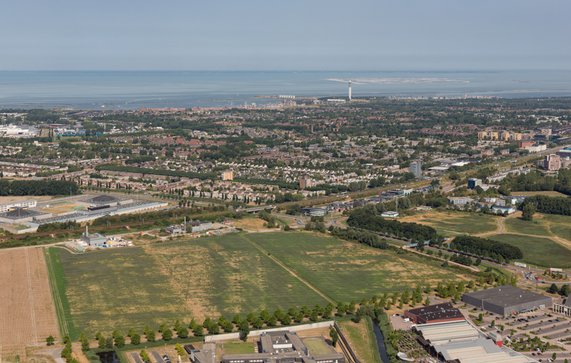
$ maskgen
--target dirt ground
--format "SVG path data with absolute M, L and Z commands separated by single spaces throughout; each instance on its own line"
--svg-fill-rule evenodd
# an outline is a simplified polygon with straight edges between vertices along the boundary
M 25 355 L 25 346 L 45 343 L 45 338 L 51 335 L 57 338 L 59 330 L 48 279 L 48 273 L 42 248 L 18 248 L 0 251 L 0 297 L 0 345 L 2 354 L 18 353 L 21 357 Z
M 264 220 L 257 218 L 243 218 L 235 221 L 233 223 L 236 228 L 240 228 L 246 231 L 253 232 L 257 232 L 261 231 L 272 230 L 267 228 L 263 225 L 266 223 Z
M 5 204 L 22 201 L 31 200 L 35 200 L 38 202 L 42 202 L 50 200 L 54 198 L 50 196 L 1 196 L 0 199 L 0 204 Z

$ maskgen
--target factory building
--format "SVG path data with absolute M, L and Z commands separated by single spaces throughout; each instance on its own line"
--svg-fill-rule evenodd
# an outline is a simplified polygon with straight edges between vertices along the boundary
M 416 324 L 421 324 L 456 321 L 463 321 L 465 319 L 459 309 L 453 307 L 450 302 L 412 309 L 405 311 L 404 316 Z
M 473 306 L 502 316 L 506 316 L 535 310 L 548 308 L 552 306 L 552 298 L 509 285 L 506 285 L 485 290 L 467 293 L 462 296 L 462 301 Z

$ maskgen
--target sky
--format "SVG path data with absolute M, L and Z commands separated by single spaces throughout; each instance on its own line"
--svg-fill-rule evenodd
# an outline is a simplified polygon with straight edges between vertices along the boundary
M 2 0 L 0 28 L 0 70 L 352 70 L 400 70 L 571 69 L 571 1 L 566 0 L 222 0 Z

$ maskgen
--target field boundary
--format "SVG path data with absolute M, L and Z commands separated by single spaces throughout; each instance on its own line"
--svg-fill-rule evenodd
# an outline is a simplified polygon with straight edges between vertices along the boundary
M 60 257 L 56 253 L 56 251 L 50 249 L 58 247 L 44 248 L 44 254 L 47 266 L 51 290 L 56 312 L 60 333 L 62 337 L 69 336 L 74 339 L 76 334 L 72 319 L 68 300 L 65 294 L 65 283 L 63 269 L 60 262 L 55 259 Z
M 308 281 L 303 278 L 293 269 L 288 266 L 283 262 L 274 256 L 269 252 L 262 247 L 257 243 L 252 240 L 245 235 L 242 235 L 243 238 L 251 244 L 263 254 L 281 267 L 292 276 L 312 290 L 323 298 L 328 302 L 336 305 L 336 303 L 333 299 L 313 285 Z

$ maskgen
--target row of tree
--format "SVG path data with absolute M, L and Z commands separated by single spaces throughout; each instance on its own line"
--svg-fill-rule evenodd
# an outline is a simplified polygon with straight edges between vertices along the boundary
M 54 195 L 75 195 L 80 193 L 79 187 L 76 183 L 68 181 L 48 180 L 0 180 L 0 196 L 27 196 L 31 195 L 35 196 Z
M 368 246 L 382 249 L 386 249 L 389 247 L 386 241 L 379 236 L 375 233 L 367 231 L 359 230 L 352 228 L 347 228 L 345 229 L 337 227 L 329 227 L 331 234 L 339 238 L 352 241 L 356 241 L 360 243 L 368 245 Z
M 483 238 L 464 235 L 466 236 L 457 236 L 450 244 L 450 248 L 454 250 L 461 251 L 483 257 L 488 257 L 497 260 L 515 260 L 523 258 L 523 254 L 520 248 L 505 243 Z
M 409 240 L 416 242 L 433 241 L 440 240 L 435 229 L 429 226 L 413 223 L 400 222 L 395 220 L 389 220 L 382 217 L 371 212 L 370 208 L 359 208 L 351 213 L 347 221 L 348 225 L 355 228 L 364 229 L 382 233 L 386 235 Z
M 524 212 L 527 210 L 533 210 L 541 213 L 550 214 L 566 215 L 567 216 L 571 215 L 571 198 L 561 197 L 555 197 L 543 196 L 539 195 L 526 198 L 521 207 Z
M 516 176 L 511 176 L 504 179 L 501 184 L 499 192 L 503 194 L 508 194 L 512 191 L 557 191 L 571 196 L 571 169 L 563 169 L 559 171 L 557 176 L 544 175 L 537 171 L 533 171 L 527 174 L 523 174 Z

